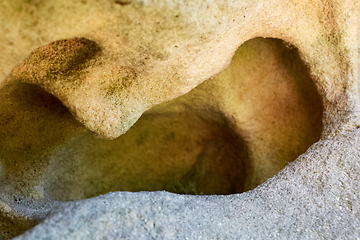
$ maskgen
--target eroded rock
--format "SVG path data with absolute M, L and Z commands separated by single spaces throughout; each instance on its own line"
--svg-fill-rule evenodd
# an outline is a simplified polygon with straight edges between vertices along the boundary
M 14 27 L 2 26 L 0 44 L 5 53 L 0 65 L 4 80 L 0 89 L 1 159 L 0 169 L 3 237 L 10 238 L 46 219 L 18 239 L 36 239 L 42 237 L 65 238 L 168 238 L 236 238 L 240 237 L 289 238 L 307 237 L 332 238 L 358 235 L 359 166 L 358 133 L 358 91 L 357 20 L 359 8 L 357 1 L 240 1 L 199 2 L 107 1 L 83 1 L 76 3 L 69 1 L 25 2 L 19 1 L 4 1 L 1 19 L 10 19 Z M 162 190 L 190 194 L 234 194 L 226 196 L 191 196 L 162 193 L 117 193 L 94 197 L 112 191 L 144 191 Z M 257 38 L 247 41 L 258 36 L 285 40 Z M 89 200 L 65 202 L 85 198 Z

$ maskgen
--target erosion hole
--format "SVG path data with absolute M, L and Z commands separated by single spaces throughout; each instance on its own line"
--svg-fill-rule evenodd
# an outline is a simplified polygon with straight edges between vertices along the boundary
M 172 101 L 158 105 L 146 112 L 134 126 L 124 135 L 113 141 L 97 139 L 75 121 L 58 100 L 37 87 L 26 84 L 22 84 L 10 87 L 0 95 L 17 96 L 4 98 L 2 105 L 12 103 L 18 112 L 15 116 L 10 110 L 1 113 L 1 154 L 0 177 L 4 184 L 0 190 L 7 196 L 20 196 L 31 199 L 73 200 L 92 197 L 112 191 L 148 191 L 165 190 L 177 193 L 194 194 L 226 194 L 239 193 L 252 189 L 274 175 L 301 154 L 320 137 L 322 126 L 321 118 L 323 110 L 320 97 L 305 65 L 301 60 L 296 49 L 287 48 L 282 40 L 257 38 L 244 43 L 237 51 L 230 66 L 220 74 L 206 81 L 187 94 Z

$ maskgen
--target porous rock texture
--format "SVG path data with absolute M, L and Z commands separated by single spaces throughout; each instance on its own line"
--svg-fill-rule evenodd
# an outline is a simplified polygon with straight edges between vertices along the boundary
M 360 236 L 360 194 L 359 63 L 359 3 L 355 0 L 183 1 L 135 1 L 92 0 L 72 1 L 2 0 L 0 6 L 0 165 L 0 238 L 33 239 L 222 239 L 355 239 Z

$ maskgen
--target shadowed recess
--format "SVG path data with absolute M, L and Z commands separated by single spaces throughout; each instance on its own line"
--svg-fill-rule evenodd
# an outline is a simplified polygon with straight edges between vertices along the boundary
M 61 102 L 40 88 L 29 84 L 11 83 L 1 88 L 0 131 L 0 179 L 2 183 L 0 190 L 4 200 L 11 203 L 17 199 L 27 199 L 42 200 L 47 199 L 68 201 L 92 197 L 112 191 L 152 191 L 163 190 L 185 194 L 227 194 L 240 193 L 254 188 L 275 174 L 296 158 L 320 138 L 322 127 L 322 105 L 320 97 L 305 65 L 301 60 L 296 49 L 288 46 L 281 40 L 257 38 L 244 43 L 236 52 L 231 64 L 226 70 L 201 84 L 187 94 L 176 99 L 156 106 L 146 112 L 127 133 L 112 141 L 96 138 L 73 118 Z M 1 217 L 5 222 L 9 223 L 9 217 Z M 17 221 L 14 216 L 12 222 Z

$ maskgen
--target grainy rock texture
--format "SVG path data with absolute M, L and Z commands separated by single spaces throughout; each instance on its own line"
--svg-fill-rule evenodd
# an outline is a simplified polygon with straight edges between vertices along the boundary
M 186 1 L 131 1 L 95 0 L 69 1 L 5 0 L 0 2 L 0 150 L 0 238 L 35 239 L 202 239 L 327 239 L 360 237 L 360 193 L 359 68 L 359 2 L 354 0 Z M 173 192 L 148 192 L 160 190 Z

